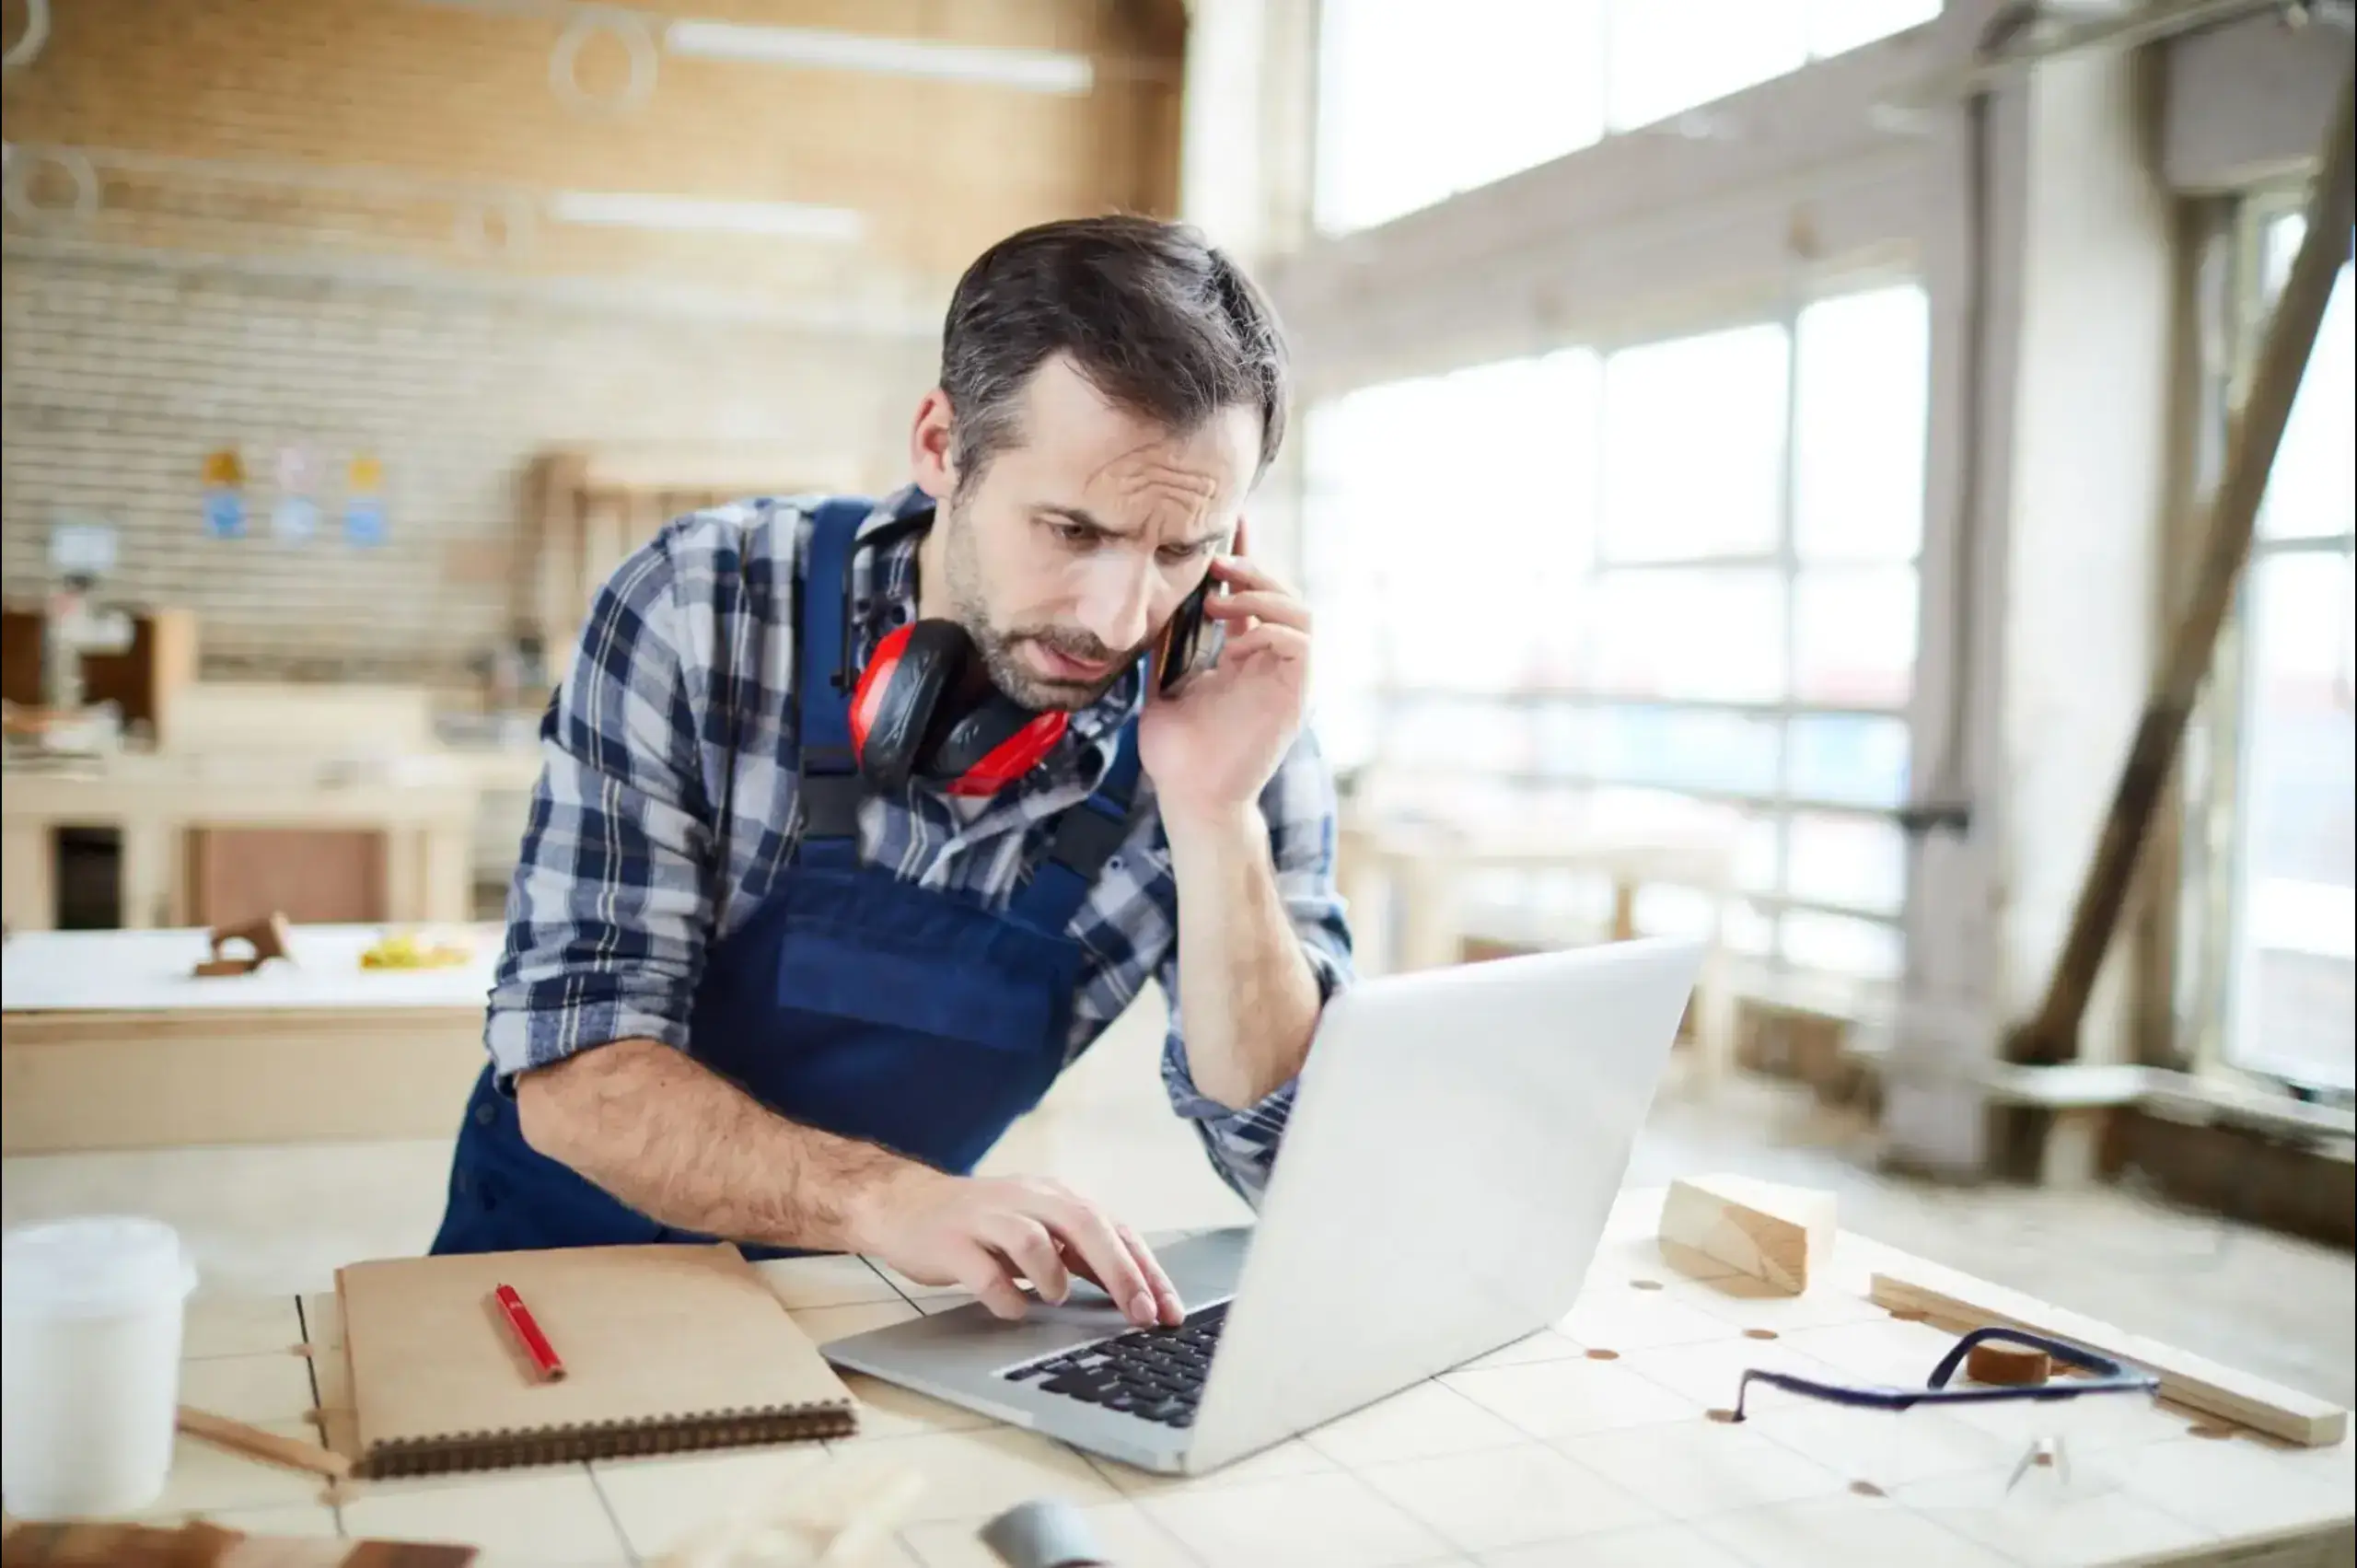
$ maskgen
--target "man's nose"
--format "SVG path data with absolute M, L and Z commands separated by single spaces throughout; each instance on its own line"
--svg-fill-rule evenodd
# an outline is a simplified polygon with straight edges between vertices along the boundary
M 1151 569 L 1127 562 L 1103 561 L 1091 575 L 1079 608 L 1082 626 L 1108 648 L 1118 654 L 1137 646 L 1145 639 L 1149 626 L 1154 576 Z

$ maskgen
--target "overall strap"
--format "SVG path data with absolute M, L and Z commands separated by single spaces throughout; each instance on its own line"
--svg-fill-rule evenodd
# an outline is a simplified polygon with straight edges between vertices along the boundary
M 857 814 L 865 791 L 853 747 L 850 720 L 853 672 L 848 668 L 849 637 L 844 607 L 854 542 L 873 504 L 860 497 L 829 499 L 812 509 L 812 530 L 801 600 L 800 630 L 796 656 L 799 703 L 797 789 L 805 821 L 799 854 L 814 864 L 851 865 L 857 862 Z
M 1095 793 L 1061 814 L 1049 854 L 1013 899 L 1009 912 L 1022 923 L 1050 935 L 1061 935 L 1078 912 L 1097 877 L 1128 834 L 1132 799 L 1140 772 L 1135 719 L 1120 730 L 1115 754 Z

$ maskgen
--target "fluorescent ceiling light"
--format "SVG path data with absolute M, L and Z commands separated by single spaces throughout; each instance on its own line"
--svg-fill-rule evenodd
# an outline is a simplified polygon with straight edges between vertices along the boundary
M 1039 93 L 1074 96 L 1088 93 L 1093 82 L 1093 65 L 1086 55 L 1039 50 L 960 45 L 817 29 L 681 19 L 669 22 L 663 36 L 667 51 L 683 56 L 834 69 L 1003 86 Z
M 865 226 L 861 214 L 853 210 L 783 203 L 726 201 L 627 192 L 563 192 L 551 198 L 551 214 L 557 221 L 680 232 L 723 232 L 838 241 L 858 240 Z

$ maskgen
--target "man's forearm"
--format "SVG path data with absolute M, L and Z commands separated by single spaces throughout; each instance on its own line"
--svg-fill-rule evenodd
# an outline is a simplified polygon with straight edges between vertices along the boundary
M 1306 1059 L 1321 1003 L 1318 980 L 1285 909 L 1271 863 L 1267 825 L 1257 806 L 1248 806 L 1232 819 L 1212 821 L 1166 820 L 1178 891 L 1179 1002 L 1189 1071 L 1200 1091 L 1233 1109 L 1247 1109 L 1298 1074 Z
M 678 1049 L 649 1040 L 625 1040 L 590 1050 L 518 1079 L 518 1109 L 527 1140 L 540 1152 L 561 1161 L 634 1209 L 668 1225 L 747 1243 L 825 1250 L 860 1250 L 872 1206 L 898 1181 L 921 1176 L 926 1168 L 880 1147 L 796 1124 L 776 1115 Z

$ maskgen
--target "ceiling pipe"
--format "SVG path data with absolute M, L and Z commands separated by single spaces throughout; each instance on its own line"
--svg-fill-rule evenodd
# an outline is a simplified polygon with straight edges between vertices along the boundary
M 1883 107 L 1901 116 L 1946 106 L 2008 85 L 2037 65 L 2087 52 L 2128 51 L 2197 30 L 2228 24 L 2270 11 L 2288 19 L 2293 13 L 2338 8 L 2301 0 L 2170 0 L 2128 14 L 2061 21 L 2024 44 L 1980 54 L 1960 67 L 1929 75 L 1899 92 Z

